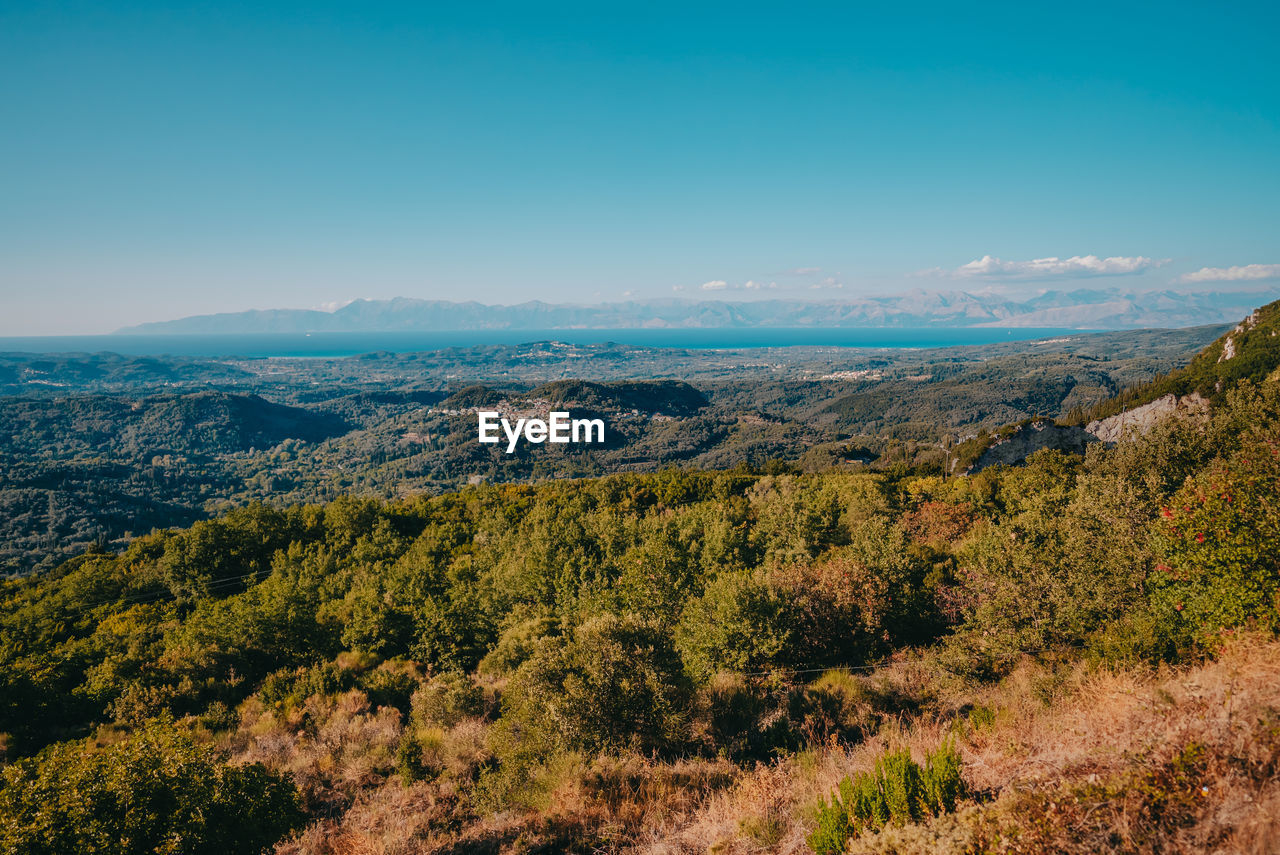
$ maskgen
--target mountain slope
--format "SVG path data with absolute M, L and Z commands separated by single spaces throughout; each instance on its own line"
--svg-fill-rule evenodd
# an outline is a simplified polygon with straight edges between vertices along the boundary
M 1217 400 L 1223 393 L 1245 381 L 1259 382 L 1273 376 L 1280 367 L 1280 300 L 1254 310 L 1235 327 L 1208 346 L 1186 366 L 1126 391 L 1072 420 L 1078 423 L 1102 420 L 1127 410 L 1151 404 L 1159 399 L 1172 396 L 1176 399 L 1197 395 L 1209 401 Z
M 1143 384 L 1125 390 L 1087 409 L 1078 408 L 1057 424 L 1045 419 L 1033 419 L 1005 426 L 993 434 L 983 433 L 958 446 L 952 463 L 956 471 L 976 472 L 995 464 L 1019 464 L 1038 451 L 1051 448 L 1081 454 L 1088 444 L 1101 441 L 1112 445 L 1134 432 L 1141 433 L 1172 417 L 1204 418 L 1213 403 L 1242 383 L 1275 380 L 1280 372 L 1280 300 L 1254 310 L 1234 327 L 1203 349 L 1190 363 Z

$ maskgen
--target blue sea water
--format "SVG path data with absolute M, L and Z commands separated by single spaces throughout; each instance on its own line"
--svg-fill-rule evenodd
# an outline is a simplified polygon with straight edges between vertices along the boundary
M 675 329 L 635 329 L 473 330 L 417 332 L 337 332 L 225 335 L 131 335 L 0 337 L 0 352 L 55 353 L 89 353 L 110 352 L 135 356 L 229 357 L 255 358 L 270 357 L 343 357 L 375 352 L 405 353 L 471 346 L 556 341 L 580 345 L 610 342 L 637 346 L 694 349 L 722 349 L 809 346 L 872 348 L 929 348 L 1028 340 L 1081 334 L 1086 331 L 1050 328 L 929 328 L 683 328 Z

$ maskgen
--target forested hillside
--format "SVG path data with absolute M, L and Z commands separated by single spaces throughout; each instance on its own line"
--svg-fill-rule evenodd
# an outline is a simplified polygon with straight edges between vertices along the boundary
M 1045 451 L 1021 465 L 950 478 L 918 471 L 678 470 L 530 484 L 491 484 L 393 501 L 354 498 L 277 508 L 254 504 L 186 528 L 141 535 L 122 550 L 96 549 L 41 574 L 3 582 L 0 621 L 0 729 L 5 735 L 0 837 L 1 852 L 667 852 L 1140 852 L 1263 851 L 1280 813 L 1280 751 L 1274 681 L 1280 667 L 1280 384 L 1250 375 L 1220 389 L 1208 419 L 1167 421 L 1112 448 L 1094 443 L 1083 457 Z

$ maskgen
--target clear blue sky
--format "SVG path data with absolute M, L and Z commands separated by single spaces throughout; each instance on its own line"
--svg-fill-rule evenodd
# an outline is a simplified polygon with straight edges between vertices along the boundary
M 1084 284 L 1139 289 L 1275 284 L 1280 277 L 1280 20 L 1276 4 L 635 4 L 454 3 L 158 4 L 4 2 L 0 14 L 0 334 L 108 331 L 126 323 L 256 307 L 305 307 L 357 297 L 583 301 L 660 297 L 840 296 L 928 288 L 1079 285 L 1077 273 L 1123 272 Z M 1091 255 L 1117 261 L 1030 266 L 1031 259 Z M 955 273 L 985 255 L 1002 260 Z

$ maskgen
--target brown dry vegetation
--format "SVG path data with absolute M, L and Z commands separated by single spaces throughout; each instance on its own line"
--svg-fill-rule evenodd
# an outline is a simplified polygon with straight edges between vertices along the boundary
M 439 775 L 407 785 L 394 773 L 395 748 L 404 726 L 393 709 L 370 710 L 362 693 L 351 692 L 323 705 L 315 699 L 287 718 L 248 705 L 232 744 L 240 761 L 260 761 L 294 775 L 312 807 L 327 806 L 333 814 L 277 848 L 279 855 L 400 855 L 476 852 L 802 853 L 818 797 L 828 795 L 846 774 L 869 770 L 884 750 L 907 746 L 918 759 L 950 735 L 958 741 L 970 797 L 956 814 L 854 838 L 852 852 L 1039 852 L 1262 853 L 1280 850 L 1280 642 L 1249 635 L 1227 635 L 1215 660 L 1184 668 L 1092 669 L 1080 662 L 1054 670 L 1029 660 L 1000 683 L 971 690 L 921 658 L 903 659 L 865 677 L 829 674 L 824 680 L 871 698 L 895 697 L 908 712 L 879 717 L 877 732 L 853 745 L 832 738 L 825 746 L 749 767 L 709 758 L 658 762 L 635 756 L 561 758 L 543 772 L 527 810 L 484 814 L 464 795 L 484 757 L 485 721 L 472 718 L 438 734 Z

